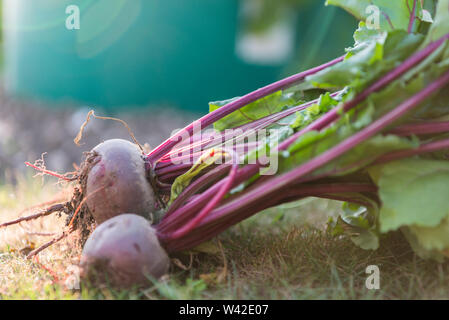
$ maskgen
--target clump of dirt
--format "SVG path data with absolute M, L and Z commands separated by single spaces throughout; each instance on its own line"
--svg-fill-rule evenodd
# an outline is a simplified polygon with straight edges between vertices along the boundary
M 78 235 L 78 238 L 75 245 L 81 248 L 83 247 L 89 236 L 95 227 L 95 221 L 85 202 L 86 194 L 87 178 L 91 169 L 98 161 L 98 155 L 94 152 L 84 152 L 84 160 L 78 170 L 77 177 L 77 185 L 74 189 L 73 195 L 71 199 L 67 204 L 67 211 L 68 211 L 66 223 L 67 227 L 77 231 Z

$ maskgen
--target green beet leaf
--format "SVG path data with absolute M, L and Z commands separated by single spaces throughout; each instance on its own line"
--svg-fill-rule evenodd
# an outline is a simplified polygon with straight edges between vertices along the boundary
M 251 103 L 218 121 L 214 124 L 214 128 L 219 131 L 236 127 L 273 114 L 280 111 L 289 106 L 292 106 L 300 102 L 295 100 L 292 94 L 284 94 L 281 90 L 268 96 Z M 228 99 L 230 100 L 211 102 L 209 104 L 209 111 L 212 112 L 229 103 L 234 101 L 239 98 Z
M 370 174 L 379 187 L 379 195 L 382 202 L 382 206 L 379 217 L 380 231 L 385 232 L 392 231 L 404 226 L 435 227 L 439 225 L 445 217 L 449 216 L 449 195 L 447 186 L 449 185 L 449 163 L 444 161 L 419 159 L 405 159 L 369 169 Z

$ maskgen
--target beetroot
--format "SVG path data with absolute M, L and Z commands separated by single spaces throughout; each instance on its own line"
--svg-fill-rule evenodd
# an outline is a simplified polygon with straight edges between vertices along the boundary
M 160 245 L 155 231 L 147 220 L 135 214 L 122 214 L 108 220 L 96 228 L 85 244 L 81 259 L 81 275 L 86 278 L 94 278 L 99 280 L 107 278 L 113 285 L 124 287 L 146 283 L 149 277 L 157 279 L 168 272 L 169 264 L 169 259 L 165 251 Z
M 89 171 L 86 186 L 86 203 L 96 222 L 99 224 L 113 217 L 126 212 L 132 212 L 152 220 L 152 214 L 155 210 L 155 196 L 152 188 L 146 177 L 145 166 L 142 153 L 136 145 L 128 141 L 120 139 L 112 139 L 104 142 L 95 147 L 91 152 L 95 158 Z

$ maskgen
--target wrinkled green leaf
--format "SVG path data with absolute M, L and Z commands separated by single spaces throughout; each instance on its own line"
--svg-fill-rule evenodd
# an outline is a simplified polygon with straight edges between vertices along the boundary
M 370 230 L 362 229 L 361 229 L 358 235 L 351 237 L 351 239 L 354 243 L 356 245 L 361 248 L 365 250 L 377 250 L 379 247 L 379 236 L 374 232 Z
M 409 227 L 402 227 L 401 231 L 409 243 L 413 250 L 417 255 L 423 259 L 432 259 L 437 261 L 441 263 L 442 262 L 444 261 L 444 256 L 441 251 L 430 249 L 430 250 L 425 248 L 421 245 L 417 236 L 414 232 L 411 231 Z
M 395 230 L 403 226 L 437 227 L 444 218 L 449 215 L 449 199 L 447 189 L 449 182 L 449 163 L 444 161 L 417 159 L 405 159 L 380 166 L 372 167 L 369 171 L 379 188 L 379 193 L 382 203 L 379 219 L 381 232 L 385 232 Z
M 449 216 L 446 216 L 438 226 L 434 227 L 426 227 L 413 225 L 409 227 L 410 231 L 415 235 L 420 245 L 426 250 L 436 250 L 440 251 L 444 250 L 449 249 Z

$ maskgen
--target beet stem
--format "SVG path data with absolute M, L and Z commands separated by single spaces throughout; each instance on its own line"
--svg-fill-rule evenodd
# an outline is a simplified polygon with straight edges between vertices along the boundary
M 378 158 L 373 164 L 383 164 L 389 162 L 422 154 L 435 152 L 440 150 L 449 149 L 449 139 L 445 139 L 441 140 L 424 144 L 414 149 L 410 149 L 393 152 L 386 154 Z
M 449 121 L 428 121 L 430 122 L 413 123 L 402 125 L 395 128 L 389 131 L 388 134 L 392 134 L 400 136 L 422 135 L 429 134 L 443 133 L 449 131 Z

